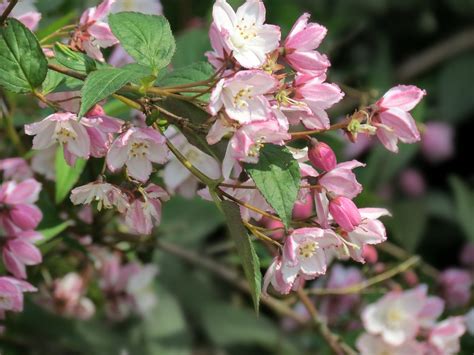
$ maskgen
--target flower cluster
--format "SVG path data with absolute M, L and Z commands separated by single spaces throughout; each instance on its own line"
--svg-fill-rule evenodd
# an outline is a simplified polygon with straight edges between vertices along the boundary
M 427 296 L 427 285 L 421 285 L 415 288 L 405 291 L 392 291 L 374 303 L 367 306 L 362 313 L 363 324 L 366 331 L 357 339 L 357 346 L 361 354 L 387 353 L 394 354 L 437 354 L 442 355 L 457 354 L 460 349 L 459 339 L 464 333 L 466 329 L 463 317 L 451 317 L 437 323 L 437 318 L 442 314 L 444 307 L 444 302 L 436 296 Z
M 36 265 L 42 262 L 42 256 L 40 250 L 35 246 L 35 242 L 42 239 L 42 235 L 35 230 L 42 219 L 42 213 L 36 205 L 42 185 L 32 177 L 32 172 L 26 161 L 20 158 L 8 158 L 0 162 L 0 168 L 3 173 L 4 181 L 0 186 L 0 247 L 3 263 L 7 271 L 14 276 L 0 276 L 0 319 L 4 318 L 6 311 L 20 312 L 23 308 L 23 293 L 36 291 L 35 287 L 26 282 L 27 277 L 26 266 Z

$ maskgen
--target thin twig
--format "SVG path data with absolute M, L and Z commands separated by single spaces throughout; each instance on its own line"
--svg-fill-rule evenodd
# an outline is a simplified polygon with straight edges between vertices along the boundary
M 297 292 L 298 296 L 300 300 L 306 308 L 311 316 L 313 322 L 319 332 L 323 337 L 334 352 L 335 354 L 342 355 L 346 354 L 349 355 L 354 355 L 358 354 L 337 335 L 332 332 L 328 327 L 325 321 L 320 318 L 318 312 L 306 293 L 300 288 Z
M 413 256 L 394 267 L 367 280 L 347 287 L 339 288 L 330 288 L 322 289 L 324 288 L 310 289 L 306 292 L 309 294 L 316 295 L 344 295 L 358 293 L 370 287 L 387 280 L 401 273 L 406 271 L 420 263 L 420 258 L 417 256 Z
M 178 246 L 162 240 L 157 240 L 157 247 L 168 253 L 177 257 L 191 264 L 206 270 L 217 276 L 240 290 L 250 295 L 251 294 L 251 290 L 247 282 L 240 277 L 238 273 L 211 259 L 204 256 L 182 248 Z M 284 303 L 270 296 L 266 296 L 261 299 L 262 303 L 280 315 L 289 317 L 296 321 L 299 325 L 306 325 L 307 321 L 304 316 L 299 314 L 294 311 Z
M 6 9 L 5 9 L 0 17 L 0 26 L 3 26 L 6 20 L 18 2 L 18 0 L 10 0 L 10 1 Z

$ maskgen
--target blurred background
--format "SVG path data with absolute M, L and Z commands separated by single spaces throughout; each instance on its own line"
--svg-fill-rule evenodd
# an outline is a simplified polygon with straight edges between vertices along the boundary
M 373 102 L 395 84 L 410 83 L 425 89 L 428 94 L 413 114 L 423 130 L 423 143 L 415 145 L 401 145 L 399 154 L 395 156 L 367 138 L 353 146 L 339 133 L 326 138 L 336 149 L 340 159 L 355 158 L 368 164 L 356 172 L 365 192 L 357 200 L 359 206 L 385 206 L 393 212 L 393 218 L 386 220 L 390 241 L 411 253 L 420 255 L 439 271 L 453 266 L 473 270 L 473 251 L 466 252 L 468 243 L 474 243 L 473 135 L 474 125 L 474 0 L 266 0 L 267 22 L 280 25 L 284 37 L 302 12 L 311 12 L 312 20 L 326 26 L 329 31 L 320 51 L 329 55 L 332 63 L 328 80 L 341 85 L 347 97 L 331 114 L 334 121 L 354 111 L 359 105 Z M 156 309 L 145 318 L 114 324 L 103 321 L 99 314 L 94 320 L 85 322 L 63 319 L 46 312 L 30 301 L 24 314 L 12 316 L 10 338 L 4 344 L 5 354 L 224 354 L 329 354 L 318 336 L 309 329 L 299 329 L 289 320 L 277 317 L 264 307 L 257 319 L 248 297 L 230 284 L 180 257 L 159 251 L 151 251 L 144 248 L 135 257 L 156 262 L 160 269 L 156 282 L 159 301 Z M 238 270 L 238 263 L 229 243 L 221 215 L 212 205 L 198 199 L 192 200 L 176 197 L 164 206 L 163 222 L 157 232 L 159 237 L 193 253 L 222 263 L 231 271 Z M 177 51 L 172 66 L 177 67 L 204 60 L 204 52 L 210 48 L 207 32 L 213 0 L 162 0 L 163 10 L 177 37 Z M 39 31 L 61 18 L 74 19 L 95 2 L 76 0 L 38 0 L 37 5 L 43 16 Z M 350 344 L 358 334 L 358 312 L 355 308 L 345 316 L 355 324 L 334 327 Z M 465 336 L 463 342 L 464 354 L 472 354 L 474 342 Z M 260 249 L 264 267 L 270 263 L 270 257 Z M 468 305 L 454 310 L 452 314 L 463 314 L 469 309 Z M 381 295 L 367 295 L 367 300 L 376 299 Z M 432 292 L 439 287 L 431 281 Z M 241 1 L 228 1 L 237 7 Z M 100 294 L 94 300 L 100 303 Z

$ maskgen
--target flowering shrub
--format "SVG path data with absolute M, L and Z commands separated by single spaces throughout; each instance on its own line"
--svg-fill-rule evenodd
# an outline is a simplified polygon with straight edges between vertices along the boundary
M 39 40 L 33 32 L 41 15 L 34 9 L 22 10 L 27 1 L 0 3 L 0 82 L 7 103 L 10 95 L 24 95 L 43 117 L 24 125 L 24 131 L 15 127 L 7 104 L 4 113 L 6 132 L 16 152 L 2 160 L 3 182 L 0 188 L 3 275 L 0 279 L 0 317 L 23 310 L 23 293 L 39 291 L 33 302 L 50 312 L 68 318 L 87 320 L 97 314 L 117 323 L 133 317 L 146 318 L 154 307 L 160 307 L 152 285 L 158 270 L 150 257 L 144 257 L 144 249 L 159 249 L 198 263 L 200 259 L 159 238 L 162 210 L 175 195 L 212 201 L 227 224 L 246 280 L 222 270 L 215 271 L 223 278 L 237 283 L 252 299 L 257 313 L 261 302 L 299 323 L 312 322 L 334 353 L 355 354 L 354 345 L 363 354 L 456 354 L 469 317 L 456 316 L 442 317 L 444 301 L 427 293 L 427 289 L 409 269 L 421 261 L 414 255 L 394 270 L 385 270 L 374 247 L 388 240 L 384 222 L 391 212 L 382 207 L 360 207 L 357 198 L 364 189 L 354 172 L 367 166 L 357 160 L 338 159 L 328 138 L 341 131 L 353 145 L 373 136 L 389 151 L 397 154 L 400 145 L 417 143 L 423 137 L 412 113 L 427 92 L 413 85 L 398 85 L 340 119 L 331 117 L 331 109 L 345 98 L 344 85 L 329 81 L 330 58 L 319 50 L 328 30 L 303 13 L 286 36 L 278 26 L 266 23 L 266 5 L 260 0 L 248 0 L 235 9 L 225 0 L 215 0 L 209 34 L 212 50 L 205 54 L 209 61 L 174 69 L 170 64 L 177 47 L 170 26 L 157 4 L 153 11 L 137 2 L 134 11 L 125 11 L 118 1 L 106 0 L 84 11 L 76 23 L 57 25 Z M 380 299 L 364 307 L 361 316 L 364 331 L 353 344 L 329 329 L 340 318 L 362 304 L 361 291 L 403 272 L 411 289 L 403 291 L 397 285 Z M 447 270 L 440 275 L 438 288 L 448 308 L 463 307 L 470 303 L 471 273 L 461 270 Z M 453 153 L 448 142 L 432 149 L 438 140 L 435 136 L 422 144 L 434 162 Z M 45 257 L 60 257 L 69 270 L 61 275 L 41 265 Z M 365 263 L 379 274 L 368 280 L 356 267 L 329 266 L 337 261 L 348 261 L 353 265 Z M 297 315 L 279 298 L 296 296 L 305 308 Z M 333 298 L 325 298 L 317 311 L 310 295 L 334 291 Z M 112 102 L 127 110 L 127 114 L 112 118 L 107 105 Z M 451 135 L 435 124 L 426 130 L 426 135 Z M 43 273 L 37 284 L 28 278 L 30 268 Z M 46 215 L 44 206 L 57 204 L 57 216 Z M 213 262 L 202 259 L 206 268 L 215 269 Z M 67 229 L 73 235 L 61 240 Z M 48 228 L 38 228 L 43 218 Z M 172 237 L 179 243 L 179 231 Z M 330 269 L 328 282 L 322 281 Z M 189 224 L 199 223 L 197 216 Z

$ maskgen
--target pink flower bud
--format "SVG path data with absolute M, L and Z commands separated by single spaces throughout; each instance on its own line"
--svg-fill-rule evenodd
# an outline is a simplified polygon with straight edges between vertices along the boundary
M 312 146 L 308 152 L 308 156 L 313 165 L 318 169 L 326 171 L 329 171 L 335 168 L 336 164 L 336 157 L 334 151 L 325 143 L 317 141 L 313 139 L 312 142 Z
M 270 237 L 276 240 L 282 240 L 284 236 L 284 227 L 283 222 L 272 219 L 264 217 L 264 219 L 262 219 L 263 225 L 264 223 L 265 228 L 275 230 L 270 233 L 269 234 Z
M 360 224 L 361 220 L 361 216 L 357 207 L 352 200 L 342 196 L 338 196 L 330 201 L 329 206 L 329 210 L 334 219 L 339 225 L 343 229 L 347 232 L 351 232 Z
M 375 264 L 378 260 L 378 254 L 377 250 L 374 246 L 366 244 L 366 245 L 363 246 L 362 255 L 363 259 L 367 262 L 371 264 Z

